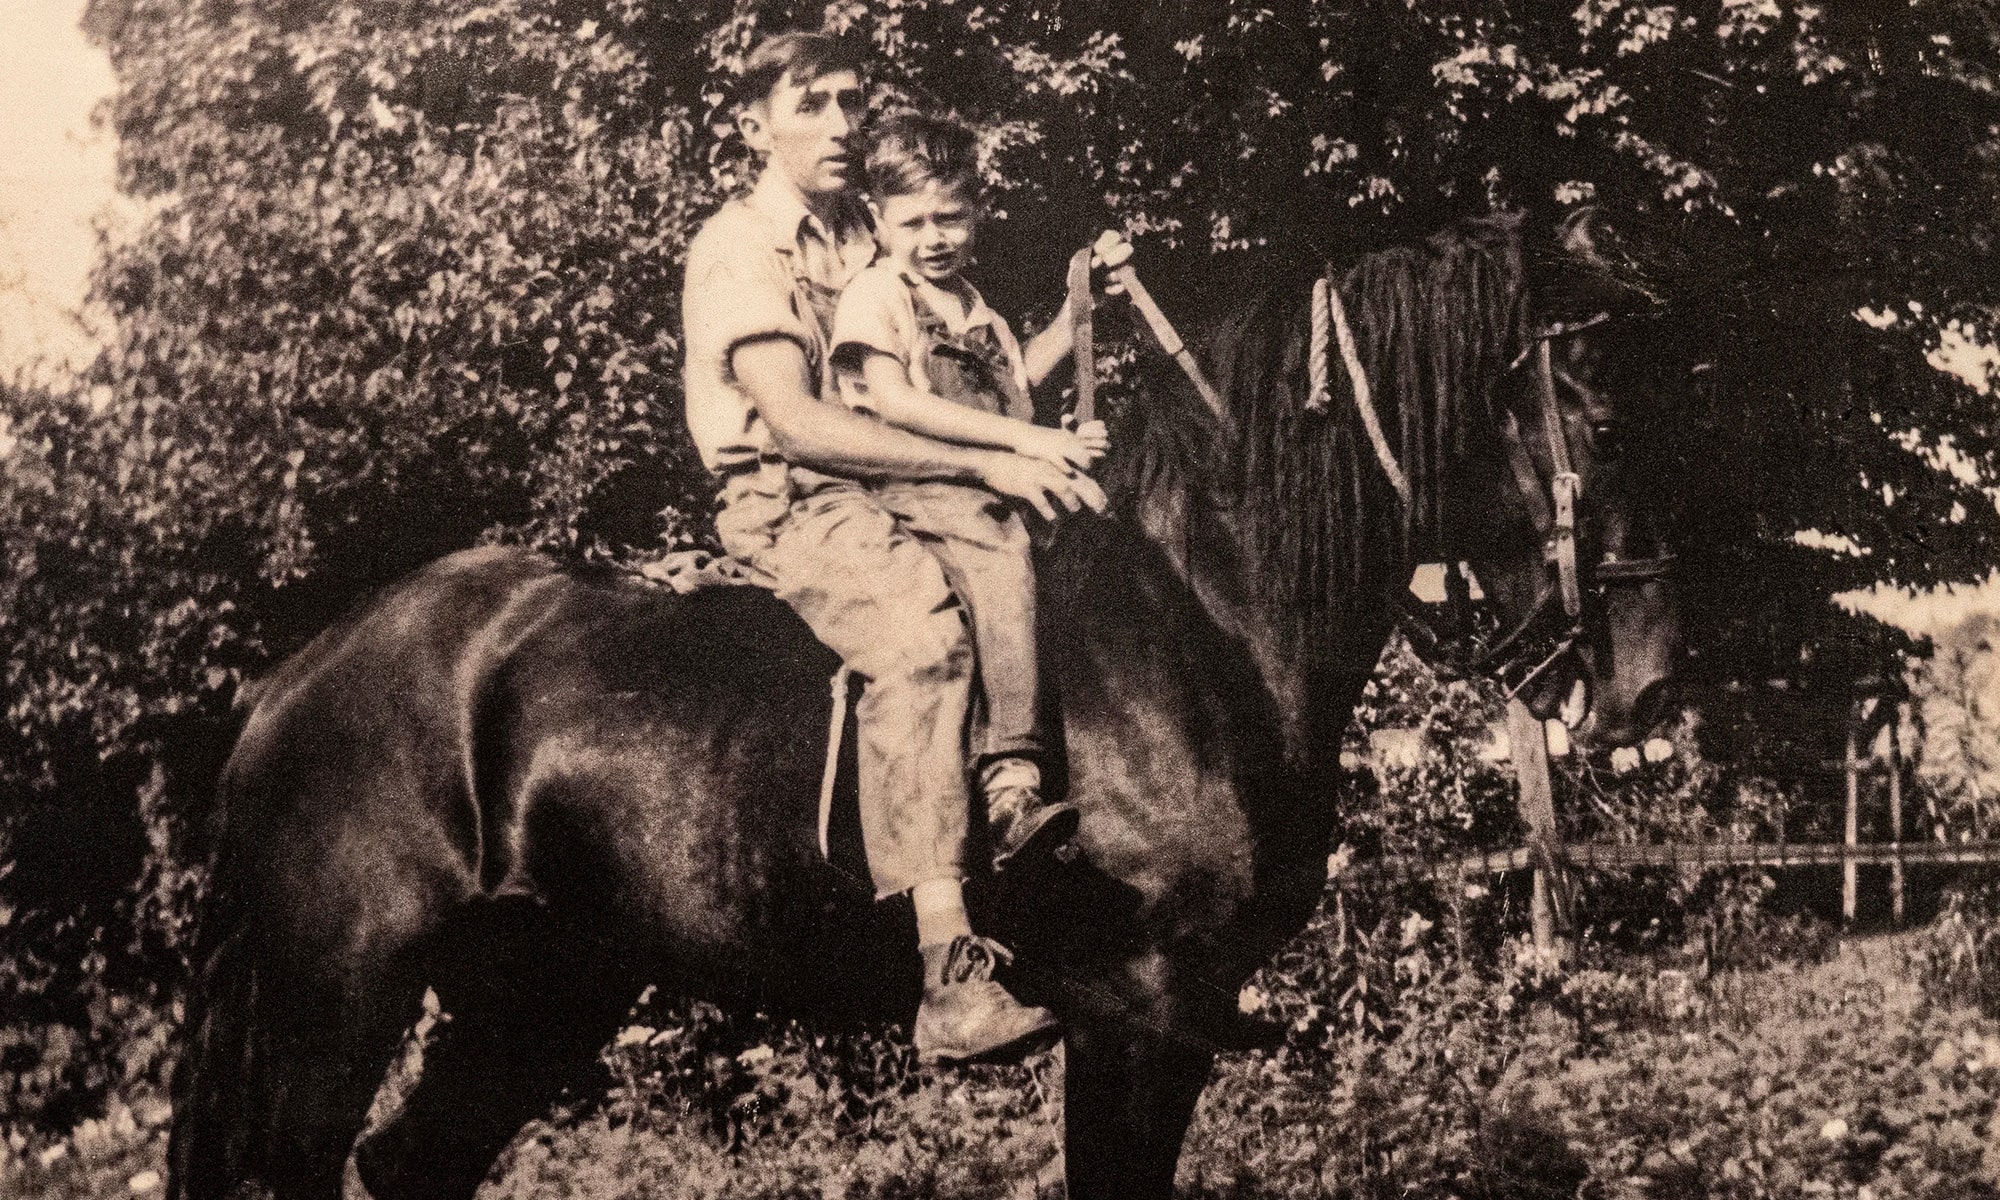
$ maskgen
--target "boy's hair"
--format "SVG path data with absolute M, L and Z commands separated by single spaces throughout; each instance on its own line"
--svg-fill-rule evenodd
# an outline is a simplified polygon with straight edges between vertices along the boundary
M 770 36 L 751 50 L 737 84 L 737 94 L 745 106 L 769 99 L 781 81 L 789 77 L 796 83 L 803 84 L 840 71 L 864 72 L 864 56 L 856 45 L 833 35 L 819 32 L 792 31 Z
M 877 201 L 894 196 L 915 194 L 931 184 L 961 188 L 976 197 L 979 183 L 976 134 L 970 127 L 954 119 L 912 112 L 900 112 L 878 121 L 871 135 L 863 169 L 868 190 Z

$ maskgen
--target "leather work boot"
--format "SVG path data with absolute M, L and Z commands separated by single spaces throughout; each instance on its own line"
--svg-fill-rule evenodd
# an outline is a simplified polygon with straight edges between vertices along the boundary
M 1081 815 L 1074 805 L 1044 803 L 1040 790 L 1038 773 L 1031 768 L 1024 775 L 995 764 L 983 783 L 995 871 L 1002 870 L 1025 852 L 1031 858 L 1054 852 L 1077 835 Z
M 912 1036 L 921 1061 L 928 1063 L 1015 1059 L 1052 1041 L 1058 1024 L 1049 1009 L 1023 1005 L 992 977 L 996 965 L 1012 960 L 1011 952 L 993 940 L 975 935 L 961 935 L 946 943 L 921 947 L 924 969 L 924 989 Z

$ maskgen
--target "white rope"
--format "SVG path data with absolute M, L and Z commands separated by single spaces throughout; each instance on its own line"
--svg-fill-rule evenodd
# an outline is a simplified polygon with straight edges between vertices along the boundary
M 1327 405 L 1326 348 L 1325 334 L 1329 325 L 1336 338 L 1342 359 L 1355 395 L 1355 403 L 1377 459 L 1407 515 L 1414 506 L 1412 489 L 1389 445 L 1372 402 L 1372 394 L 1339 293 L 1325 276 L 1315 283 L 1312 314 L 1312 350 L 1309 366 L 1313 390 L 1308 405 L 1323 408 Z
M 1307 365 L 1309 392 L 1306 406 L 1309 411 L 1324 412 L 1330 405 L 1327 366 L 1329 352 L 1330 320 L 1328 293 L 1330 289 L 1328 279 L 1324 275 L 1314 282 L 1310 314 L 1311 328 Z

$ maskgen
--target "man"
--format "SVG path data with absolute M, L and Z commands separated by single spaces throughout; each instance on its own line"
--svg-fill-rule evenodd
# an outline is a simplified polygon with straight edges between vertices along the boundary
M 991 976 L 1008 951 L 971 931 L 961 892 L 969 807 L 963 739 L 974 664 L 966 620 L 937 560 L 862 486 L 860 479 L 942 479 L 977 484 L 1032 505 L 1047 519 L 1085 506 L 1103 512 L 1106 497 L 1088 476 L 1012 452 L 966 447 L 906 432 L 851 411 L 833 395 L 827 350 L 834 305 L 843 286 L 876 256 L 868 217 L 852 191 L 853 147 L 866 106 L 859 62 L 843 44 L 819 34 L 791 33 L 769 39 L 751 53 L 741 81 L 740 133 L 762 162 L 751 192 L 712 215 L 690 246 L 684 299 L 687 415 L 703 463 L 723 478 L 716 526 L 724 548 L 796 610 L 820 639 L 869 682 L 857 709 L 862 831 L 878 897 L 911 893 L 926 976 L 914 1036 L 921 1057 L 932 1061 L 995 1057 L 1039 1039 L 1055 1025 L 1048 1011 L 1021 1005 Z M 1000 847 L 1017 851 L 1039 831 L 1059 827 L 1046 805 L 1022 809 L 994 835 Z

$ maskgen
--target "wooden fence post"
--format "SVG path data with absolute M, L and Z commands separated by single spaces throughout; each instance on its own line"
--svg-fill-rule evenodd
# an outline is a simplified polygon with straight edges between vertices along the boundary
M 1858 844 L 1858 814 L 1860 769 L 1859 748 L 1859 734 L 1865 711 L 1860 703 L 1851 703 L 1848 710 L 1844 762 L 1845 788 L 1845 813 L 1844 844 L 1850 848 Z M 1856 917 L 1858 885 L 1858 862 L 1850 855 L 1843 862 L 1842 889 L 1842 917 L 1844 926 L 1852 925 Z
M 1903 924 L 1905 913 L 1905 884 L 1904 865 L 1899 851 L 1903 836 L 1902 759 L 1900 744 L 1901 728 L 1905 705 L 1897 704 L 1890 708 L 1888 724 L 1888 778 L 1891 834 L 1891 844 L 1898 849 L 1891 862 L 1892 921 L 1899 927 Z
M 1556 821 L 1544 723 L 1517 699 L 1508 704 L 1508 731 L 1510 751 L 1519 787 L 1519 813 L 1529 832 L 1536 863 L 1532 876 L 1531 925 L 1536 949 L 1564 956 L 1567 948 L 1561 936 L 1568 932 L 1570 918 L 1567 882 L 1561 871 L 1560 841 Z

